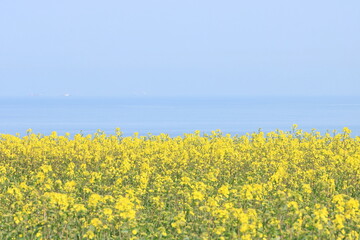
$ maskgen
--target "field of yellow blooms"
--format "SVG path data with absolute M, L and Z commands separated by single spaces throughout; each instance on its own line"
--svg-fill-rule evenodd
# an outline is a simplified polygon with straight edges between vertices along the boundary
M 359 239 L 360 225 L 360 137 L 350 137 L 350 130 L 346 128 L 340 133 L 303 132 L 295 127 L 290 131 L 260 132 L 238 136 L 232 136 L 215 131 L 210 134 L 202 134 L 198 131 L 178 137 L 170 137 L 166 134 L 142 136 L 123 137 L 118 129 L 112 136 L 99 131 L 92 135 L 58 136 L 55 132 L 48 136 L 30 132 L 24 137 L 0 134 L 0 239 L 202 239 Z

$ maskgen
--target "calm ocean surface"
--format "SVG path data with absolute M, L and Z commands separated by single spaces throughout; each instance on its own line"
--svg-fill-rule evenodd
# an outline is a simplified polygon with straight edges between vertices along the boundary
M 283 97 L 275 98 L 266 97 L 230 98 L 87 98 L 65 97 L 54 98 L 36 97 L 26 98 L 0 98 L 0 133 L 25 135 L 27 129 L 32 128 L 34 133 L 48 134 L 55 130 L 62 135 L 67 132 L 74 134 L 82 132 L 84 134 L 94 133 L 99 129 L 108 134 L 113 134 L 116 127 L 120 127 L 126 137 L 137 131 L 141 135 L 167 133 L 171 136 L 177 136 L 197 130 L 207 133 L 213 130 L 220 129 L 225 133 L 242 134 L 249 132 L 257 132 L 260 128 L 266 132 L 278 129 L 290 130 L 293 123 L 298 124 L 301 129 L 309 131 L 314 128 L 322 132 L 335 130 L 340 131 L 344 127 L 349 127 L 352 131 L 352 136 L 360 135 L 360 97 L 335 97 L 287 98 Z

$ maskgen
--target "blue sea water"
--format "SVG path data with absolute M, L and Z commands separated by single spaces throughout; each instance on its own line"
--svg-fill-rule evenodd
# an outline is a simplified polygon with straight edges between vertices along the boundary
M 115 128 L 120 127 L 125 137 L 137 132 L 141 135 L 165 133 L 175 136 L 191 133 L 197 130 L 207 133 L 220 128 L 224 133 L 237 134 L 256 132 L 260 129 L 266 132 L 278 129 L 285 130 L 290 130 L 292 125 L 296 123 L 302 129 L 308 131 L 315 129 L 323 133 L 334 130 L 341 131 L 344 126 L 352 129 L 352 136 L 360 135 L 360 97 L 259 97 L 219 98 L 118 98 L 40 97 L 27 97 L 25 98 L 0 98 L 0 133 L 25 135 L 27 129 L 32 128 L 34 133 L 50 134 L 53 130 L 62 135 L 68 132 L 73 135 L 79 133 L 87 134 L 94 133 L 99 129 L 108 134 L 114 134 Z

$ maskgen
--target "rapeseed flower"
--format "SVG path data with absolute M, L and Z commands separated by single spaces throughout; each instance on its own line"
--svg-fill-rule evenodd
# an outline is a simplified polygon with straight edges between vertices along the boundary
M 302 131 L 294 125 L 292 131 L 261 132 L 235 136 L 216 131 L 210 134 L 195 133 L 173 138 L 165 134 L 142 136 L 123 137 L 119 129 L 114 135 L 107 135 L 100 131 L 92 135 L 59 136 L 56 132 L 46 136 L 29 131 L 25 137 L 0 134 L 0 239 L 51 239 L 55 237 L 73 239 L 276 239 L 358 239 L 360 223 L 359 194 L 360 176 L 360 137 L 350 137 L 351 131 L 345 127 L 342 133 L 320 135 L 316 130 L 308 132 Z

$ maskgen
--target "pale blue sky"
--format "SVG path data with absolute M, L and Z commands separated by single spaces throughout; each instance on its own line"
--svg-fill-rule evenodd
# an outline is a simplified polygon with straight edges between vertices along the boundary
M 67 93 L 78 96 L 222 96 L 277 95 L 359 95 L 360 85 L 360 0 L 339 1 L 324 0 L 282 1 L 256 0 L 252 1 L 230 0 L 133 0 L 129 1 L 111 0 L 94 1 L 88 0 L 30 0 L 1 0 L 0 8 L 0 96 L 27 96 L 31 94 L 40 94 L 48 96 L 57 96 Z

